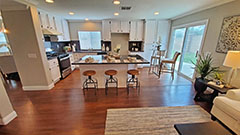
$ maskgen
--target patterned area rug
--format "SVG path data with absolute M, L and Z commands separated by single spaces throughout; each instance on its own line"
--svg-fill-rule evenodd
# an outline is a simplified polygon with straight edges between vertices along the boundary
M 141 108 L 137 108 L 115 109 L 108 109 L 107 112 L 107 117 L 105 131 L 105 135 L 178 135 L 178 134 L 174 127 L 174 124 L 189 123 L 195 123 L 208 122 L 212 121 L 210 117 L 210 114 L 208 113 L 199 106 L 195 105 L 191 106 L 171 107 L 161 107 Z

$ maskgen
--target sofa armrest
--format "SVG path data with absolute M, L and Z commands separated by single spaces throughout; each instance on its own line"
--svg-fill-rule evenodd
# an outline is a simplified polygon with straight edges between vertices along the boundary
M 227 97 L 231 99 L 240 101 L 240 89 L 236 89 L 232 90 L 229 90 L 226 95 L 226 97 Z

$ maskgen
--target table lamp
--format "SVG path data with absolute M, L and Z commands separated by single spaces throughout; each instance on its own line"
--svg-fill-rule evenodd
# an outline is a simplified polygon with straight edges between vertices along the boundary
M 231 83 L 233 75 L 236 69 L 237 71 L 237 68 L 240 68 L 240 51 L 228 51 L 227 56 L 226 54 L 225 60 L 223 64 L 224 66 L 231 67 L 232 69 L 230 79 L 228 83 L 228 86 L 226 87 L 231 87 Z

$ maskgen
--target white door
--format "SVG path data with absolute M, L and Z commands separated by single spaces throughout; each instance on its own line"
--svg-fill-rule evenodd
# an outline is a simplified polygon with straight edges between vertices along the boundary
M 121 24 L 120 21 L 114 20 L 112 21 L 111 22 L 111 32 L 114 33 L 119 33 L 121 28 Z
M 142 21 L 137 21 L 136 34 L 136 40 L 139 41 L 143 41 L 143 36 L 144 22 Z
M 146 44 L 152 44 L 156 42 L 156 37 L 157 23 L 155 20 L 150 20 L 152 21 L 146 21 L 145 28 L 145 39 L 144 39 Z
M 53 82 L 57 82 L 61 77 L 60 72 L 59 65 L 57 65 L 51 68 L 51 70 L 52 78 Z
M 69 30 L 68 22 L 64 19 L 62 21 L 63 31 L 64 35 L 63 33 L 63 40 L 66 41 L 70 41 L 70 37 Z
M 123 33 L 129 33 L 130 32 L 130 28 L 129 21 L 122 21 L 120 22 L 121 26 L 120 25 L 121 29 L 120 32 Z
M 131 21 L 130 30 L 130 38 L 129 36 L 130 39 L 128 40 L 132 41 L 136 41 L 137 39 L 136 40 L 137 28 L 137 22 L 135 21 Z
M 41 25 L 41 27 L 47 29 L 48 27 L 47 14 L 43 13 L 44 12 L 39 12 L 39 17 Z
M 55 17 L 51 15 L 48 15 L 49 25 L 50 29 L 56 29 L 55 21 Z
M 102 23 L 102 40 L 105 41 L 111 41 L 111 24 L 109 20 L 103 20 Z

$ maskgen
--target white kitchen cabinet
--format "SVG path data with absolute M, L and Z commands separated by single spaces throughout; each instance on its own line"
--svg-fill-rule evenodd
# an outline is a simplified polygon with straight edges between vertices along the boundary
M 56 28 L 55 17 L 49 14 L 47 14 L 49 27 L 51 29 L 56 30 Z
M 63 41 L 63 35 L 64 37 L 63 30 L 62 19 L 60 18 L 55 18 L 56 26 L 56 31 L 60 32 L 61 33 L 63 34 L 59 35 L 58 36 L 58 41 Z
M 156 42 L 157 34 L 157 21 L 155 20 L 147 20 L 145 24 L 145 39 L 144 37 L 145 44 L 152 44 Z
M 49 60 L 48 59 L 50 74 L 51 72 L 52 81 L 55 83 L 59 81 L 61 77 L 59 65 L 57 58 Z
M 119 33 L 121 30 L 121 26 L 120 21 L 114 20 L 112 21 L 111 22 L 111 32 L 114 33 Z
M 103 20 L 102 23 L 102 40 L 105 41 L 111 41 L 111 21 L 109 20 Z
M 41 28 L 49 29 L 47 28 L 49 28 L 48 21 L 47 14 L 39 11 L 38 13 L 39 15 L 39 19 L 41 24 Z
M 112 20 L 111 23 L 111 32 L 114 33 L 129 33 L 130 31 L 129 21 L 122 21 L 116 20 Z
M 62 20 L 63 32 L 63 41 L 70 41 L 70 37 L 69 30 L 68 22 L 64 19 Z
M 73 54 L 69 54 L 70 58 L 71 68 L 73 72 L 75 68 L 75 67 L 76 66 L 71 64 L 75 61 Z
M 144 29 L 143 31 L 144 27 L 144 22 L 142 21 L 131 21 L 130 30 L 130 35 L 129 40 L 132 41 L 143 41 L 143 37 Z
M 129 33 L 130 31 L 130 25 L 129 21 L 122 21 L 120 22 L 120 26 L 121 30 L 120 28 L 121 32 L 122 33 Z

